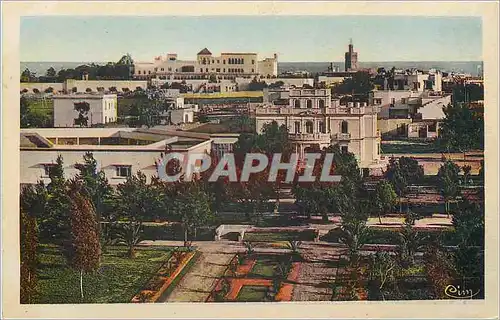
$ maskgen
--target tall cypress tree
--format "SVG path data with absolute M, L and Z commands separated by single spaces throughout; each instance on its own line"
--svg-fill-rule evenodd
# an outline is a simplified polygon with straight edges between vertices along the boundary
M 43 214 L 47 196 L 44 184 L 40 183 L 35 186 L 31 185 L 26 186 L 21 190 L 20 199 L 20 288 L 20 303 L 32 303 L 36 293 L 37 279 L 37 273 L 36 273 L 38 261 L 37 256 L 37 249 L 39 240 L 38 233 L 37 216 Z
M 89 195 L 89 198 L 94 207 L 98 224 L 98 231 L 100 236 L 101 242 L 105 241 L 106 236 L 107 224 L 105 224 L 101 231 L 101 222 L 111 222 L 110 209 L 112 206 L 112 198 L 113 190 L 109 184 L 107 179 L 103 171 L 97 169 L 97 162 L 94 158 L 92 152 L 87 152 L 83 157 L 84 162 L 76 164 L 75 167 L 80 171 L 76 178 L 77 180 L 81 181 L 82 186 Z
M 96 217 L 94 208 L 90 199 L 89 195 L 85 190 L 81 182 L 74 180 L 69 183 L 68 193 L 72 194 L 70 207 L 71 213 L 70 217 L 71 235 L 71 244 L 68 256 L 69 264 L 76 270 L 80 272 L 80 290 L 82 300 L 84 299 L 83 280 L 83 274 L 94 271 L 99 267 L 101 250 Z
M 45 212 L 40 218 L 41 235 L 50 242 L 65 247 L 69 239 L 70 236 L 69 231 L 69 221 L 70 199 L 66 189 L 66 180 L 64 176 L 63 162 L 63 158 L 59 155 L 54 166 L 51 169 L 49 173 L 50 182 L 47 187 L 48 199 Z

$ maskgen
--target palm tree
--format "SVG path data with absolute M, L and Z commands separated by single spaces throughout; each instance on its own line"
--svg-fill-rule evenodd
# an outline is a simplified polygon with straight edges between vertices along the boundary
M 120 225 L 117 232 L 117 239 L 119 243 L 127 245 L 128 249 L 128 254 L 129 258 L 136 258 L 135 246 L 141 241 L 142 226 L 141 222 L 132 221 L 130 222 L 122 223 L 118 224 Z

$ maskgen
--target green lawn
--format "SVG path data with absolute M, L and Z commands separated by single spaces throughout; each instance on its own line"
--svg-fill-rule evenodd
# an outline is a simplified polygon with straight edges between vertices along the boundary
M 41 99 L 37 99 L 35 100 L 31 99 L 28 101 L 30 110 L 33 111 L 39 112 L 48 116 L 52 117 L 53 113 L 53 106 L 54 104 L 53 99 L 47 99 L 43 100 Z
M 434 153 L 439 152 L 437 153 L 443 152 L 442 147 L 438 146 L 436 143 L 432 142 L 413 143 L 399 142 L 394 143 L 383 143 L 380 145 L 382 154 L 405 153 Z
M 267 287 L 263 286 L 243 286 L 240 291 L 237 297 L 236 301 L 239 302 L 261 302 L 265 300 L 267 289 Z
M 269 259 L 263 258 L 265 259 L 258 259 L 252 269 L 250 273 L 254 276 L 263 277 L 269 277 L 269 278 L 273 277 L 275 273 L 275 269 L 277 262 L 270 259 Z
M 111 247 L 103 255 L 100 268 L 92 274 L 85 274 L 83 278 L 84 296 L 83 302 L 80 298 L 80 290 L 79 273 L 68 266 L 59 249 L 53 246 L 44 245 L 40 248 L 39 259 L 39 293 L 35 303 L 47 304 L 68 303 L 129 303 L 132 298 L 148 281 L 170 256 L 170 249 L 162 247 L 148 248 L 137 248 L 137 258 L 130 259 L 126 257 L 127 248 L 119 246 Z

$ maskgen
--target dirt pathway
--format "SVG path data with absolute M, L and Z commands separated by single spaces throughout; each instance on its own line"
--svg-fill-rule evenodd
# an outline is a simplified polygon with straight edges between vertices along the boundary
M 302 246 L 301 250 L 302 254 L 306 261 L 301 264 L 301 268 L 299 273 L 298 282 L 295 286 L 293 293 L 292 301 L 330 301 L 332 294 L 331 284 L 334 282 L 336 271 L 336 265 L 327 260 L 332 260 L 342 253 L 344 249 L 321 244 L 308 243 Z
M 201 255 L 189 271 L 183 278 L 169 296 L 166 302 L 204 302 L 208 297 L 215 282 L 223 273 L 235 253 L 216 250 L 211 252 L 203 249 L 201 251 Z

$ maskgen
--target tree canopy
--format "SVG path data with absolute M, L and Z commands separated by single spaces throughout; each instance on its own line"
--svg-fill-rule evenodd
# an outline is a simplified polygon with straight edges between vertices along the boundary
M 456 151 L 463 152 L 474 149 L 484 149 L 484 119 L 482 114 L 473 111 L 467 104 L 461 103 L 448 104 L 449 105 L 443 109 L 445 116 L 439 130 L 439 142 L 450 152 Z

